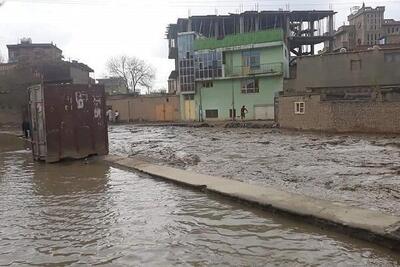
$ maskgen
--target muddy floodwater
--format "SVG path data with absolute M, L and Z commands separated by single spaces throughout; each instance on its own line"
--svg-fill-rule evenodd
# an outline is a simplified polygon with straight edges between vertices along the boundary
M 142 127 L 130 126 L 115 126 L 110 129 L 111 152 L 116 154 L 149 157 L 158 162 L 206 174 L 216 175 L 260 185 L 272 186 L 276 188 L 328 200 L 343 202 L 354 206 L 377 210 L 393 214 L 400 215 L 400 136 L 325 135 L 309 133 L 286 132 L 275 129 L 239 129 L 163 127 Z
M 78 265 L 129 266 L 199 266 L 209 265 L 228 266 L 338 266 L 396 266 L 400 264 L 400 256 L 393 252 L 368 243 L 349 238 L 229 201 L 159 180 L 140 174 L 117 169 L 94 160 L 69 162 L 58 164 L 43 164 L 32 161 L 30 152 L 24 149 L 24 143 L 0 134 L 0 236 L 0 266 L 74 266 Z M 125 134 L 133 135 L 128 128 L 113 129 L 112 137 Z M 118 141 L 121 147 L 134 141 L 115 139 L 113 143 L 114 150 Z

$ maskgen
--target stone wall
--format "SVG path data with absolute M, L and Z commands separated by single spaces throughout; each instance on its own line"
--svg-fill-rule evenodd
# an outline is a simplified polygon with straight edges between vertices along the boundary
M 400 133 L 400 101 L 387 102 L 375 101 L 320 101 L 320 95 L 305 95 L 301 96 L 288 96 L 279 98 L 279 109 L 278 120 L 281 128 L 304 130 L 311 130 L 337 132 L 384 133 Z M 305 102 L 305 114 L 295 114 L 295 102 Z

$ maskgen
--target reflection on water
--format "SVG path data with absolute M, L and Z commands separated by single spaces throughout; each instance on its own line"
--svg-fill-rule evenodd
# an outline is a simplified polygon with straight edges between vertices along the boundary
M 0 265 L 35 265 L 62 266 L 78 264 L 134 265 L 159 266 L 181 265 L 200 266 L 209 264 L 245 266 L 286 265 L 377 265 L 394 266 L 399 263 L 399 257 L 392 252 L 377 248 L 373 245 L 325 232 L 266 213 L 183 188 L 138 174 L 116 169 L 97 162 L 71 162 L 47 165 L 32 162 L 29 151 L 0 152 Z

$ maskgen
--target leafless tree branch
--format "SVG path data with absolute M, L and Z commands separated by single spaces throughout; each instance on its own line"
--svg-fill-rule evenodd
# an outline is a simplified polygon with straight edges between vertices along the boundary
M 119 56 L 111 58 L 107 63 L 107 69 L 110 76 L 119 77 L 123 79 L 127 87 L 135 94 L 140 87 L 146 88 L 148 92 L 152 85 L 155 78 L 155 72 L 153 68 L 148 64 L 144 61 L 135 57 L 131 57 L 124 55 Z

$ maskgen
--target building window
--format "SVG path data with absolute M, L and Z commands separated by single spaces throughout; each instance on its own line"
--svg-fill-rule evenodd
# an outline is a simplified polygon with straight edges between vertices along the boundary
M 179 79 L 181 91 L 186 92 L 195 91 L 195 76 L 194 55 L 193 57 L 194 52 L 193 48 L 194 36 L 193 34 L 182 35 L 178 36 L 178 49 L 179 71 Z
M 357 71 L 361 70 L 361 60 L 351 60 L 350 63 L 351 71 Z
M 384 61 L 388 63 L 395 62 L 400 62 L 400 53 L 385 53 L 384 56 Z
M 259 83 L 257 79 L 245 79 L 247 80 L 242 80 L 241 85 L 241 92 L 244 94 L 255 93 L 259 93 Z
M 192 94 L 185 94 L 184 96 L 184 100 L 194 100 L 194 95 Z
M 196 72 L 196 79 L 211 79 L 215 78 L 222 77 L 222 65 L 223 59 L 222 52 L 218 51 L 213 51 L 209 52 L 197 52 L 195 56 Z
M 209 88 L 213 87 L 213 82 L 211 81 L 207 81 L 209 82 L 203 82 L 202 85 L 203 88 Z
M 212 109 L 214 110 L 205 110 L 206 119 L 207 118 L 218 118 L 218 110 L 216 109 Z
M 295 107 L 294 107 L 295 109 L 295 114 L 305 114 L 305 102 L 296 102 L 294 103 Z
M 251 51 L 246 51 L 242 52 L 242 56 L 243 66 L 246 67 L 250 67 L 250 69 L 259 69 L 260 67 L 260 52 L 256 50 L 249 50 Z

